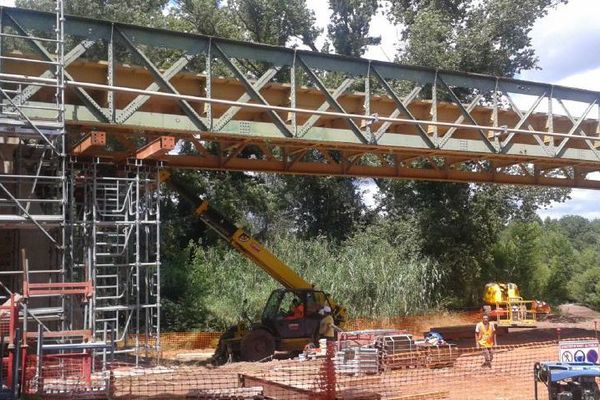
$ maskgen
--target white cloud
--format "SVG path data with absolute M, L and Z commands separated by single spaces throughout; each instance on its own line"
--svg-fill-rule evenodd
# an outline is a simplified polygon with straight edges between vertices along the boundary
M 537 21 L 531 32 L 532 44 L 539 58 L 539 64 L 542 70 L 528 71 L 522 74 L 524 79 L 547 81 L 552 80 L 559 80 L 566 76 L 582 72 L 589 69 L 597 67 L 600 62 L 600 54 L 597 50 L 600 36 L 600 25 L 597 21 L 597 17 L 600 13 L 600 0 L 570 0 L 568 4 L 559 6 L 549 12 L 547 16 Z
M 595 219 L 600 218 L 600 209 L 598 209 L 598 196 L 599 192 L 594 190 L 574 189 L 571 194 L 571 200 L 564 203 L 555 203 L 550 208 L 538 211 L 539 216 L 544 219 L 547 217 L 554 218 L 559 218 L 566 215 L 578 215 L 590 219 Z
M 564 77 L 555 83 L 566 86 L 590 90 L 600 91 L 600 64 L 594 68 L 588 70 Z M 596 38 L 596 40 L 600 41 L 600 33 Z
M 0 6 L 6 7 L 4 6 L 13 7 L 15 6 L 15 0 L 0 0 Z

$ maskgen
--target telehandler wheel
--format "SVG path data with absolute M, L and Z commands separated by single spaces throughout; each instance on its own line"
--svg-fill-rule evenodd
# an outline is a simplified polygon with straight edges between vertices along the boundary
M 226 345 L 224 340 L 234 338 L 237 330 L 237 326 L 231 326 L 224 332 L 220 338 L 216 349 L 211 359 L 211 364 L 217 366 L 226 364 L 229 360 L 229 353 Z
M 242 338 L 240 350 L 242 361 L 254 362 L 263 360 L 274 355 L 275 347 L 275 339 L 268 331 L 261 329 L 257 329 L 252 331 Z

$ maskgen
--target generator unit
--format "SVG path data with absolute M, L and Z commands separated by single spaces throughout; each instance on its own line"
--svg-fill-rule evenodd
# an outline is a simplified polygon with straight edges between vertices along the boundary
M 600 390 L 595 378 L 600 377 L 600 365 L 589 363 L 575 363 L 545 362 L 543 363 L 536 363 L 534 367 L 534 385 L 535 399 L 538 400 L 538 383 L 541 382 L 546 386 L 548 395 L 548 400 L 600 400 Z

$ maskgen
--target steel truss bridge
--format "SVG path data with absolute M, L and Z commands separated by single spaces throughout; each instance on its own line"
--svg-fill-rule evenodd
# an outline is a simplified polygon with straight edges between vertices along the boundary
M 598 110 L 599 93 L 539 83 L 394 64 L 263 45 L 73 17 L 65 20 L 66 49 L 64 58 L 66 94 L 65 113 L 70 154 L 79 157 L 97 157 L 119 161 L 129 159 L 154 160 L 173 167 L 326 175 L 380 177 L 600 188 L 600 182 L 588 179 L 589 174 L 600 169 Z M 52 111 L 40 108 L 54 101 L 49 91 L 26 83 L 49 84 L 54 79 L 47 63 L 55 59 L 41 43 L 32 39 L 27 41 L 29 53 L 3 59 L 3 78 L 22 80 L 22 92 L 4 101 L 39 107 L 24 109 L 30 119 L 46 119 Z M 54 15 L 16 9 L 2 9 L 2 28 L 24 36 L 53 31 Z M 186 151 L 171 151 L 177 143 L 187 142 Z
M 439 70 L 304 51 L 63 15 L 61 0 L 54 14 L 11 8 L 0 8 L 0 240 L 7 244 L 0 249 L 0 278 L 12 291 L 22 291 L 29 298 L 22 323 L 26 335 L 35 322 L 49 332 L 43 337 L 71 343 L 76 338 L 106 340 L 109 335 L 137 356 L 160 347 L 160 218 L 157 170 L 161 167 L 302 174 L 532 185 L 600 189 L 594 173 L 600 170 L 600 93 L 528 81 Z

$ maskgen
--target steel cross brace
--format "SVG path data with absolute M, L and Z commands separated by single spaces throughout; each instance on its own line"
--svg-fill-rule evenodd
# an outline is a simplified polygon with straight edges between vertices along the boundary
M 229 108 L 224 112 L 214 126 L 213 131 L 221 131 L 235 116 L 242 108 L 238 106 L 233 106 Z M 267 70 L 252 86 L 256 92 L 259 92 L 266 84 L 270 82 L 272 78 L 276 75 L 280 68 L 276 67 L 272 67 Z M 252 97 L 249 93 L 245 93 L 236 100 L 241 103 L 246 103 L 250 101 Z M 206 78 L 210 80 L 210 76 Z
M 557 99 L 573 126 L 569 132 L 569 135 L 573 135 L 577 130 L 581 136 L 588 137 L 585 133 L 580 127 L 582 123 L 585 119 L 595 104 L 599 103 L 597 99 L 590 103 L 584 112 L 578 120 L 573 117 L 561 99 Z M 565 137 L 561 142 L 559 146 L 556 151 L 556 156 L 560 157 L 564 154 L 565 148 L 567 144 L 570 139 Z M 591 141 L 592 140 L 585 140 L 586 143 L 596 156 L 600 158 L 598 152 Z
M 372 67 L 371 70 L 372 72 L 383 87 L 387 93 L 394 101 L 396 105 L 398 113 L 395 117 L 396 117 L 402 112 L 407 115 L 410 119 L 415 120 L 415 118 L 408 108 L 408 104 L 415 98 L 421 89 L 420 87 L 416 90 L 414 89 L 410 94 L 405 101 L 409 99 L 411 100 L 405 103 L 401 100 L 389 84 L 381 75 L 376 68 Z M 435 145 L 424 130 L 419 124 L 415 124 L 416 128 L 419 135 L 426 145 L 430 148 L 435 148 Z M 382 135 L 385 131 L 384 132 L 378 131 L 378 135 Z
M 342 113 L 346 113 L 346 112 L 336 99 L 329 92 L 326 87 L 316 74 L 310 68 L 304 61 L 300 55 L 296 58 L 309 77 L 317 86 L 318 88 L 333 108 Z M 366 139 L 361 130 L 353 120 L 349 118 L 346 118 L 346 122 L 347 122 L 350 128 L 354 133 L 357 138 L 363 143 L 368 144 L 369 141 Z
M 507 100 L 508 100 L 512 110 L 522 119 L 525 117 L 511 97 L 508 92 L 505 93 Z M 533 137 L 541 148 L 550 156 L 554 156 L 553 155 L 544 142 L 537 134 L 532 134 Z M 509 142 L 505 141 L 506 144 L 501 144 L 501 152 L 507 152 L 513 144 L 512 140 Z M 531 124 L 528 124 L 528 130 L 535 130 Z M 543 96 L 539 96 L 542 97 L 538 99 L 540 102 Z
M 459 128 L 453 127 L 447 131 L 440 141 L 439 146 L 442 149 L 448 141 Z M 466 110 L 469 114 L 473 111 L 479 102 L 483 97 L 481 94 L 478 94 L 467 107 Z M 464 120 L 465 116 L 461 114 L 455 121 L 456 124 L 461 124 Z
M 438 75 L 438 79 L 446 90 L 448 91 L 453 101 L 459 108 L 461 112 L 470 123 L 477 125 L 477 123 L 471 115 L 465 108 L 460 100 L 453 90 L 450 87 L 443 79 L 441 75 Z M 486 146 L 492 153 L 497 153 L 497 151 L 493 144 L 490 141 L 485 133 L 482 129 L 477 129 L 480 135 L 482 141 Z
M 302 126 L 297 136 L 301 137 L 305 136 L 308 132 L 322 116 L 316 115 L 311 115 L 307 120 Z M 331 95 L 336 102 L 340 95 L 344 93 L 356 80 L 351 78 L 346 78 L 335 90 Z M 326 100 L 317 110 L 320 111 L 326 111 L 330 106 L 330 102 Z
M 6 92 L 3 88 L 0 87 L 0 91 L 4 97 L 11 105 L 26 121 L 31 128 L 35 130 L 38 135 L 47 143 L 56 154 L 60 156 L 62 154 L 51 141 L 44 134 L 35 124 L 15 103 Z
M 30 219 L 40 230 L 57 248 L 62 249 L 62 247 L 50 234 L 47 230 L 42 227 L 20 202 L 17 198 L 15 198 L 9 190 L 0 182 L 0 188 L 6 193 L 17 207 L 22 211 L 26 218 Z
M 116 121 L 119 124 L 123 124 L 137 111 L 152 97 L 148 95 L 138 95 L 135 99 L 130 102 L 126 107 L 119 112 Z M 189 55 L 184 55 L 172 64 L 164 73 L 160 74 L 160 79 L 167 82 L 183 69 L 194 56 Z M 154 82 L 144 90 L 151 91 L 157 91 L 160 87 L 160 83 Z
M 97 118 L 102 122 L 109 122 L 109 118 L 102 109 L 88 93 L 83 88 L 75 88 L 75 91 L 87 107 L 94 115 Z M 54 61 L 52 56 L 45 47 L 36 40 L 30 36 L 27 32 L 10 14 L 6 14 L 10 22 L 23 36 L 27 36 L 29 41 L 33 44 L 37 52 L 41 55 L 48 61 Z M 72 82 L 74 80 L 71 75 L 64 71 L 65 79 Z
M 529 118 L 544 98 L 546 95 L 546 93 L 541 94 L 536 100 L 524 115 L 516 111 L 517 108 L 515 104 L 514 110 L 519 114 L 520 119 L 516 126 L 512 129 L 520 129 Z M 505 149 L 510 143 L 511 145 L 512 140 L 516 134 L 513 130 L 508 136 L 502 143 L 502 148 Z M 507 93 L 507 98 L 511 97 Z M 512 104 L 512 99 L 510 99 L 510 100 Z
M 163 78 L 163 76 L 158 69 L 146 55 L 134 45 L 124 32 L 120 28 L 115 26 L 115 30 L 125 42 L 128 48 L 130 48 L 142 61 L 146 67 L 154 77 L 158 84 L 165 90 L 171 93 L 179 95 L 179 93 L 171 83 Z M 206 131 L 209 130 L 194 109 L 186 100 L 180 99 L 177 101 L 184 112 L 194 123 L 200 130 Z
M 420 86 L 415 86 L 405 97 L 401 102 L 402 106 L 408 110 L 408 107 L 412 102 L 418 95 L 423 88 Z M 375 141 L 377 142 L 387 131 L 393 122 L 385 121 L 377 131 L 375 135 Z M 397 107 L 390 116 L 390 118 L 398 118 L 402 113 L 402 107 L 399 108 Z M 423 134 L 425 134 L 426 139 L 430 139 L 423 130 L 421 126 L 417 124 L 416 126 L 418 131 L 420 127 Z M 401 99 L 394 93 L 393 92 L 394 96 L 392 97 L 395 101 Z M 414 117 L 411 112 L 408 117 L 414 119 Z M 397 100 L 393 97 L 398 97 Z
M 87 51 L 87 49 L 91 48 L 95 41 L 91 40 L 83 40 L 78 44 L 65 55 L 64 64 L 65 68 L 71 64 Z M 20 104 L 25 102 L 38 92 L 42 87 L 40 86 L 33 86 L 29 85 L 21 93 L 17 95 L 12 99 L 16 102 L 14 103 Z M 50 70 L 49 70 L 40 75 L 40 78 L 52 78 L 55 74 Z
M 249 95 L 256 101 L 267 106 L 269 104 L 264 97 L 255 89 L 251 82 L 247 79 L 239 68 L 232 62 L 224 51 L 215 43 L 213 43 L 212 48 L 219 57 L 237 78 L 245 87 Z M 283 135 L 287 137 L 293 137 L 293 134 L 290 132 L 285 123 L 275 111 L 269 110 L 266 112 Z

